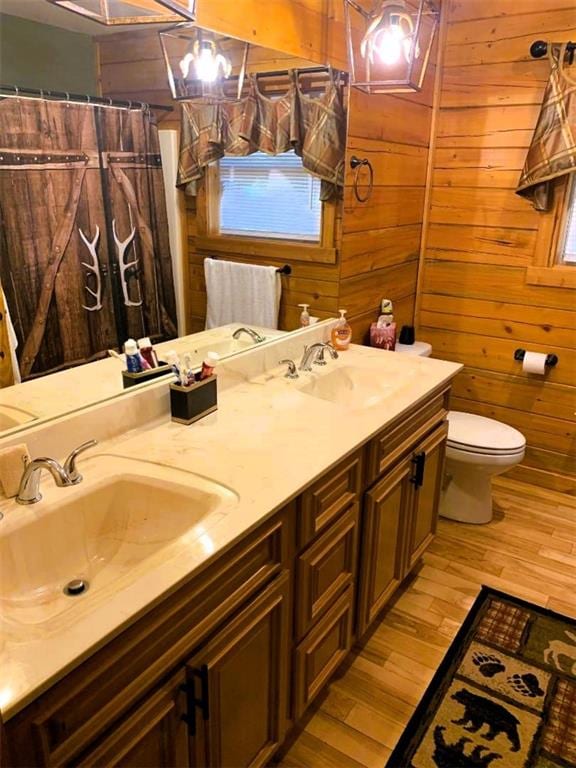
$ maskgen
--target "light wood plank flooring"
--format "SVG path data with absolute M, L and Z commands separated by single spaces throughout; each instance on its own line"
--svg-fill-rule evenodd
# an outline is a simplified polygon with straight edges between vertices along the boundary
M 494 484 L 495 514 L 493 522 L 485 526 L 473 526 L 441 520 L 437 537 L 417 570 L 384 613 L 365 645 L 347 661 L 316 706 L 306 725 L 280 762 L 281 768 L 382 768 L 475 598 L 482 583 L 569 615 L 576 616 L 576 501 L 571 497 L 499 477 Z

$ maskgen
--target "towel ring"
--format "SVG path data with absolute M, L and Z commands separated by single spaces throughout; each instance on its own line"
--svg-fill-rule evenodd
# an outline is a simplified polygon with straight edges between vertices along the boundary
M 374 173 L 372 163 L 366 158 L 362 159 L 352 155 L 350 162 L 350 166 L 354 171 L 353 186 L 354 194 L 358 202 L 362 203 L 367 202 L 371 195 L 374 183 Z M 361 196 L 359 189 L 360 174 L 362 167 L 367 167 L 369 176 L 366 194 Z

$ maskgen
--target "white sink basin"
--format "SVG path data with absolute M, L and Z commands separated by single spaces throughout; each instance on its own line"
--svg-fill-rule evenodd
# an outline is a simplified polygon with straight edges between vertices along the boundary
M 18 426 L 34 421 L 37 417 L 34 413 L 12 406 L 4 405 L 0 405 L 0 432 Z
M 197 540 L 207 536 L 207 532 L 239 499 L 234 492 L 201 476 L 151 463 L 102 455 L 82 465 L 85 481 L 73 488 L 54 488 L 48 476 L 43 477 L 44 500 L 31 507 L 22 507 L 10 512 L 12 521 L 20 513 L 27 521 L 3 535 L 0 521 L 0 607 L 5 620 L 21 624 L 41 623 L 84 601 L 89 602 L 104 592 L 117 591 L 170 556 L 170 548 L 177 543 L 188 547 Z M 81 596 L 70 597 L 63 592 L 69 581 L 78 579 L 86 580 L 88 588 Z M 91 475 L 101 477 L 95 481 L 90 480 Z M 103 477 L 107 467 L 110 474 Z
M 343 366 L 321 374 L 312 373 L 309 381 L 299 388 L 303 393 L 353 409 L 363 409 L 377 404 L 398 389 L 401 383 L 397 374 L 366 369 L 349 366 Z

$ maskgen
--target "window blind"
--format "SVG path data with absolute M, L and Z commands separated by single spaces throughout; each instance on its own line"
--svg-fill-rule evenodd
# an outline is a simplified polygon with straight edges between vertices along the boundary
M 255 153 L 246 157 L 225 157 L 220 160 L 220 233 L 297 240 L 319 241 L 321 224 L 320 180 L 313 176 L 304 169 L 300 158 L 293 151 L 274 156 L 270 156 L 263 153 Z
M 562 254 L 562 259 L 564 263 L 576 264 L 576 184 L 573 184 L 570 207 L 568 215 L 566 237 Z

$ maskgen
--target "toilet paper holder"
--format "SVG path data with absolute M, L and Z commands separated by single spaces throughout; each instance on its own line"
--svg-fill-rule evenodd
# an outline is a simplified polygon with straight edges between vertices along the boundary
M 556 366 L 559 360 L 558 356 L 555 354 L 547 354 L 545 363 L 546 367 L 552 367 Z M 514 359 L 517 361 L 523 361 L 526 353 L 525 349 L 517 348 L 514 353 Z

